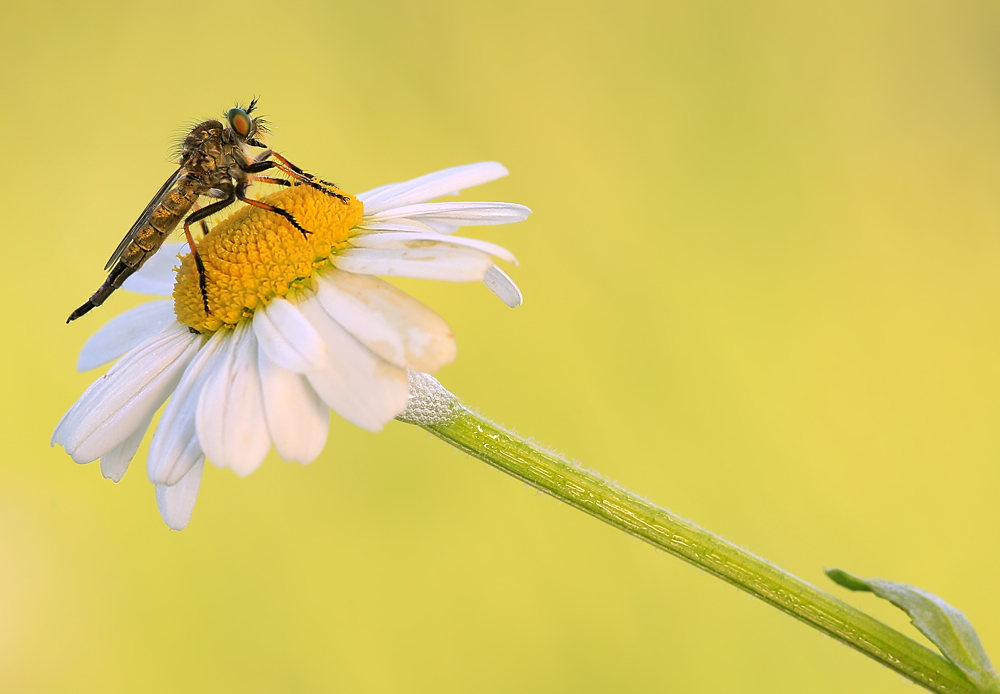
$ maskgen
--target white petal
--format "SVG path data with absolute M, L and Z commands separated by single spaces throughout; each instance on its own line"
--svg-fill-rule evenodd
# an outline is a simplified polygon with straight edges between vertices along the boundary
M 187 327 L 176 323 L 127 353 L 102 377 L 90 386 L 61 421 L 53 435 L 53 443 L 61 443 L 77 463 L 85 463 L 98 459 L 122 443 L 154 413 L 175 388 L 186 366 L 198 351 L 200 337 L 190 332 Z
M 331 357 L 329 366 L 325 369 L 305 374 L 310 383 L 327 405 L 348 421 L 369 431 L 377 431 L 407 407 L 408 387 L 405 371 L 388 363 L 377 357 L 358 342 L 324 311 L 318 300 L 313 296 L 299 304 L 301 310 L 317 329 L 328 346 Z
M 186 527 L 190 520 L 200 487 L 204 466 L 204 457 L 200 457 L 193 467 L 189 471 L 177 484 L 171 486 L 156 484 L 155 492 L 158 508 L 165 523 L 173 530 L 182 530 Z
M 159 421 L 151 442 L 147 463 L 147 471 L 150 481 L 156 484 L 174 485 L 204 456 L 197 437 L 196 422 L 197 404 L 208 374 L 213 373 L 225 359 L 227 352 L 223 347 L 233 337 L 228 330 L 219 330 L 209 339 L 186 369 Z
M 364 220 L 356 228 L 363 231 L 390 231 L 413 232 L 435 232 L 436 228 L 426 223 L 403 218 L 380 221 L 368 221 Z
M 208 375 L 199 396 L 196 418 L 198 440 L 207 457 L 217 466 L 231 468 L 238 476 L 245 476 L 256 470 L 263 461 L 270 447 L 270 442 L 263 408 L 257 360 L 257 342 L 252 329 L 246 321 L 236 327 L 225 347 L 225 357 L 214 371 Z
M 331 260 L 338 269 L 353 273 L 404 277 L 461 282 L 482 280 L 486 272 L 493 264 L 491 257 L 485 253 L 473 249 L 458 247 L 444 243 L 438 243 L 431 246 L 412 249 L 384 249 L 350 248 L 338 255 L 332 256 Z
M 103 477 L 110 479 L 116 483 L 120 481 L 127 470 L 128 466 L 138 449 L 152 419 L 148 420 L 118 446 L 100 458 L 100 467 Z
M 405 181 L 401 182 L 393 182 L 359 193 L 356 197 L 363 202 L 366 200 L 371 200 L 375 195 L 380 195 L 385 191 L 396 189 L 403 186 L 409 185 L 411 181 Z M 447 196 L 456 196 L 460 195 L 460 191 L 456 189 L 442 194 L 440 197 Z
M 440 202 L 409 205 L 390 209 L 374 214 L 366 212 L 363 224 L 387 221 L 402 218 L 428 223 L 437 223 L 460 226 L 471 225 L 497 225 L 523 221 L 531 214 L 531 210 L 523 205 L 501 202 Z
M 71 413 L 75 416 L 75 404 L 63 414 L 56 426 L 50 439 L 50 447 L 54 447 L 56 445 L 63 445 L 67 431 L 66 425 L 70 418 Z M 94 384 L 90 385 L 92 389 Z
M 452 234 L 456 232 L 460 227 L 457 225 L 449 225 L 437 223 L 430 223 L 430 222 L 426 224 L 431 227 L 435 231 L 442 234 Z
M 369 199 L 373 196 L 387 189 L 401 185 L 401 182 L 394 182 L 392 183 L 385 184 L 361 193 L 356 196 L 359 199 L 367 198 Z
M 271 361 L 261 347 L 258 353 L 258 365 L 260 373 L 264 410 L 270 435 L 278 454 L 285 460 L 308 464 L 319 455 L 326 443 L 330 416 L 329 409 L 310 385 L 305 376 L 282 368 Z
M 174 321 L 173 305 L 171 301 L 158 300 L 148 302 L 123 313 L 102 326 L 82 347 L 77 365 L 78 371 L 86 371 L 112 361 L 161 331 Z
M 408 181 L 387 186 L 360 194 L 356 197 L 363 202 L 366 215 L 371 215 L 391 208 L 428 201 L 446 194 L 491 181 L 509 175 L 507 169 L 497 162 L 481 162 L 439 171 Z
M 454 360 L 457 348 L 454 337 L 445 321 L 426 306 L 399 289 L 373 276 L 347 273 L 331 269 L 317 276 L 318 287 L 316 296 L 326 312 L 357 339 L 374 353 L 397 366 L 423 372 L 436 372 L 441 366 Z
M 500 268 L 495 265 L 487 271 L 483 280 L 484 284 L 510 308 L 515 308 L 519 306 L 523 303 L 523 297 L 519 288 L 507 274 Z
M 517 265 L 517 261 L 511 252 L 501 246 L 482 240 L 451 236 L 443 236 L 436 232 L 421 233 L 403 232 L 387 232 L 384 233 L 358 234 L 350 239 L 350 243 L 356 247 L 367 248 L 396 249 L 406 249 L 427 248 L 440 243 L 471 248 L 484 252 Z
M 122 286 L 126 290 L 138 293 L 165 296 L 171 296 L 176 278 L 173 269 L 181 264 L 177 254 L 182 250 L 187 247 L 187 243 L 164 243 L 159 250 L 144 263 L 142 267 L 126 280 Z
M 252 323 L 255 335 L 263 350 L 274 363 L 284 368 L 297 373 L 324 368 L 327 359 L 326 346 L 316 331 L 299 311 L 294 304 L 283 298 L 275 298 L 262 310 L 256 311 Z

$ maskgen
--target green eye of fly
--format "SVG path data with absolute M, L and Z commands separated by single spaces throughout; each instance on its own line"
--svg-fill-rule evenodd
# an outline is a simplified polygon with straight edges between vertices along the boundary
M 230 126 L 234 130 L 242 137 L 248 136 L 251 130 L 252 120 L 246 111 L 238 107 L 234 107 L 228 111 L 227 115 Z

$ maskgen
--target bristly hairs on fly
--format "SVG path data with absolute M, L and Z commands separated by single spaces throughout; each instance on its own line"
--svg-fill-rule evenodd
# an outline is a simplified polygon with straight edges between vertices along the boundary
M 182 127 L 175 130 L 170 142 L 169 153 L 169 161 L 176 164 L 180 164 L 185 139 L 195 127 L 201 124 L 206 119 L 188 120 Z M 268 120 L 262 117 L 253 117 L 258 135 L 270 135 L 272 131 Z M 236 107 L 245 110 L 249 115 L 255 110 L 259 97 L 255 95 L 248 106 L 244 107 L 239 101 L 235 102 Z M 223 112 L 222 122 L 225 123 L 227 113 Z

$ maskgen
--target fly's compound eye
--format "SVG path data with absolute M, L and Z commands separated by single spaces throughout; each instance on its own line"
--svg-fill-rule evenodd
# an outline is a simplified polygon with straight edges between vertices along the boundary
M 246 111 L 237 107 L 229 109 L 227 115 L 229 123 L 232 129 L 242 137 L 246 137 L 252 132 L 253 121 Z

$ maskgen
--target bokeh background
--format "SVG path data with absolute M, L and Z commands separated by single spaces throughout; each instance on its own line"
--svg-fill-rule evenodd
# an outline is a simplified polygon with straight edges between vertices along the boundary
M 448 319 L 459 339 L 460 359 L 439 374 L 444 384 L 480 410 L 910 632 L 903 613 L 827 583 L 823 566 L 917 584 L 966 611 L 993 657 L 1000 659 L 1000 508 L 1000 5 L 970 0 L 433 2 L 52 3 L 4 3 L 0 34 L 4 334 L 0 349 L 0 690 L 7 692 L 770 692 L 915 691 L 897 675 L 713 578 L 521 485 L 411 426 L 394 423 L 375 436 L 334 420 L 325 454 L 307 468 L 270 459 L 248 479 L 209 467 L 189 529 L 172 533 L 160 521 L 141 455 L 118 486 L 47 445 L 57 419 L 95 376 L 74 371 L 78 347 L 105 320 L 142 300 L 122 293 L 69 327 L 64 317 L 100 284 L 106 258 L 170 170 L 170 143 L 186 126 L 257 94 L 276 128 L 270 143 L 295 162 L 354 191 L 468 162 L 499 159 L 513 174 L 464 197 L 522 202 L 536 211 L 523 225 L 467 230 L 513 249 L 526 304 L 511 312 L 480 285 L 401 283 Z

